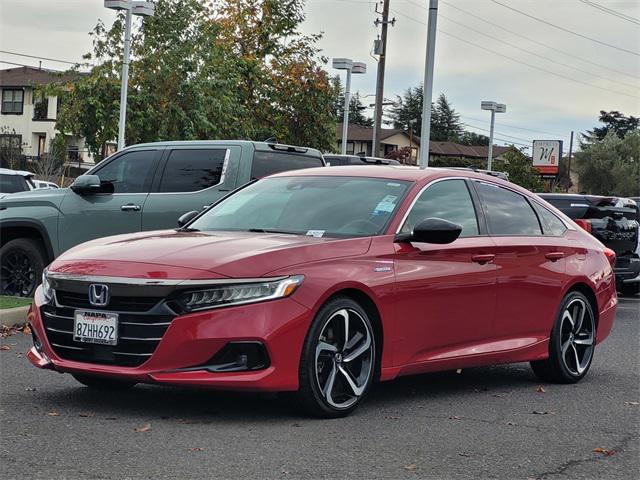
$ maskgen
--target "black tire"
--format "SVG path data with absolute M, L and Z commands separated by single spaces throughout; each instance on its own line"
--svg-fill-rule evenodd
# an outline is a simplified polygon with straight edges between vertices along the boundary
M 335 418 L 347 416 L 359 406 L 368 393 L 375 375 L 375 368 L 377 355 L 375 334 L 370 320 L 365 310 L 351 298 L 340 296 L 332 299 L 320 308 L 312 323 L 304 343 L 299 372 L 299 390 L 297 394 L 298 403 L 307 414 L 323 418 Z M 346 339 L 344 332 L 344 325 L 348 325 Z M 329 346 L 336 350 L 328 350 Z M 333 374 L 333 381 L 329 381 Z M 349 381 L 353 382 L 351 387 Z
M 535 374 L 542 380 L 555 383 L 576 383 L 586 375 L 591 365 L 595 348 L 596 330 L 595 317 L 590 303 L 583 293 L 572 291 L 566 295 L 561 303 L 558 315 L 555 321 L 551 334 L 549 346 L 549 359 L 531 362 L 531 366 Z M 581 322 L 579 321 L 581 308 L 584 308 L 584 316 Z
M 634 296 L 640 293 L 640 282 L 636 282 L 638 283 L 627 283 L 621 285 L 620 292 L 623 296 Z
M 129 389 L 136 385 L 137 382 L 121 380 L 98 376 L 78 374 L 71 374 L 75 379 L 82 384 L 92 389 L 105 391 L 106 390 L 116 391 Z
M 46 265 L 46 256 L 42 244 L 39 240 L 30 238 L 18 238 L 8 242 L 0 248 L 0 294 L 10 296 L 31 297 L 34 293 L 36 288 L 41 282 L 42 272 Z

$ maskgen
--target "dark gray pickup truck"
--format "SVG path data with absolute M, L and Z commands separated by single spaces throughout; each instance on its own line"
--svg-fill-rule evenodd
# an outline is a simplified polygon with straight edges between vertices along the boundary
M 638 206 L 633 200 L 623 198 L 576 194 L 538 194 L 564 213 L 589 232 L 606 246 L 616 252 L 616 262 L 614 268 L 618 290 L 625 295 L 634 295 L 640 292 L 640 256 L 639 235 L 640 213 Z

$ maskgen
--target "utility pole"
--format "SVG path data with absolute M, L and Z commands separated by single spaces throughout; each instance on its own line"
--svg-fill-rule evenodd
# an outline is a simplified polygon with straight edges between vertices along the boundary
M 571 181 L 571 170 L 572 152 L 574 135 L 574 131 L 571 131 L 570 140 L 569 152 L 568 156 L 567 169 L 567 174 L 569 178 L 569 181 Z
M 438 0 L 430 0 L 428 18 L 427 45 L 423 89 L 423 102 L 420 147 L 420 154 L 419 165 L 421 169 L 427 168 L 429 161 L 430 133 L 431 111 L 433 83 L 435 54 L 435 49 L 437 18 Z
M 380 44 L 379 58 L 377 72 L 376 94 L 375 103 L 373 139 L 373 147 L 372 156 L 378 157 L 380 149 L 380 132 L 382 120 L 382 109 L 384 86 L 386 55 L 387 37 L 388 23 L 395 24 L 395 17 L 389 22 L 389 6 L 390 0 L 383 0 L 382 20 L 376 19 L 374 23 L 376 27 L 380 24 L 382 25 Z
M 117 147 L 118 151 L 123 149 L 125 145 L 126 106 L 127 102 L 128 79 L 130 55 L 131 34 L 132 14 L 132 8 L 127 8 L 125 16 L 125 24 L 124 41 L 123 58 L 121 78 L 121 92 L 119 118 Z

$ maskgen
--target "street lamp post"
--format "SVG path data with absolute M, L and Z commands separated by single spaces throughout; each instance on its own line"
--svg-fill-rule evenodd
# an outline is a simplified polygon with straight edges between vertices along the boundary
M 350 98 L 351 76 L 352 73 L 357 74 L 362 74 L 366 73 L 366 64 L 362 62 L 354 62 L 353 60 L 345 58 L 334 58 L 332 64 L 333 68 L 340 70 L 346 70 L 347 74 L 345 90 L 345 98 L 341 148 L 341 155 L 346 155 L 348 130 Z
M 488 159 L 487 168 L 490 172 L 492 168 L 493 141 L 495 117 L 495 113 L 506 113 L 506 104 L 499 104 L 493 101 L 481 101 L 481 110 L 490 110 L 491 112 L 490 139 L 488 153 Z
M 155 12 L 155 6 L 152 2 L 144 1 L 120 0 L 104 0 L 104 7 L 114 10 L 126 10 L 124 39 L 123 60 L 121 79 L 121 88 L 118 132 L 117 149 L 119 150 L 123 149 L 125 145 L 126 113 L 129 65 L 130 51 L 132 15 L 145 16 L 153 16 Z
M 421 169 L 427 168 L 429 161 L 431 110 L 435 57 L 435 50 L 438 4 L 438 0 L 430 0 L 428 15 L 427 43 L 423 89 L 423 99 L 420 153 L 419 165 Z

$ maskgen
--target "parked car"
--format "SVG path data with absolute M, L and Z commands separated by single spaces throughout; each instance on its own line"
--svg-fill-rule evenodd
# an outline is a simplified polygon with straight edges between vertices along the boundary
M 58 185 L 53 182 L 34 179 L 33 182 L 35 186 L 36 189 L 58 189 L 59 187 Z
M 397 160 L 363 156 L 357 155 L 324 154 L 325 161 L 331 166 L 360 165 L 401 165 L 401 163 Z
M 509 180 L 509 176 L 507 172 L 503 172 L 490 170 L 481 169 L 469 167 L 450 167 L 451 169 L 458 170 L 463 170 L 472 171 L 488 175 L 508 181 Z
M 564 194 L 551 193 L 539 195 L 564 213 L 608 247 L 616 252 L 616 263 L 614 267 L 618 290 L 625 295 L 634 295 L 640 292 L 640 254 L 639 237 L 640 213 L 634 201 L 622 198 L 577 194 Z
M 137 383 L 155 383 L 259 391 L 295 391 L 300 404 L 313 415 L 336 418 L 352 412 L 366 396 L 374 380 L 390 380 L 403 375 L 492 364 L 528 361 L 541 379 L 574 384 L 587 374 L 597 345 L 610 335 L 617 303 L 613 269 L 615 254 L 544 200 L 517 186 L 489 176 L 466 171 L 361 166 L 320 168 L 277 174 L 246 186 L 202 212 L 181 229 L 122 235 L 95 240 L 71 249 L 53 262 L 45 273 L 29 316 L 34 344 L 27 356 L 35 366 L 70 373 L 81 383 L 96 388 L 128 388 Z
M 169 228 L 175 226 L 178 217 L 186 211 L 204 208 L 250 180 L 276 172 L 326 165 L 318 150 L 272 143 L 241 141 L 187 141 L 142 144 L 127 148 L 104 160 L 74 182 L 70 189 L 52 189 L 13 194 L 0 200 L 2 215 L 0 219 L 0 266 L 2 273 L 0 280 L 0 294 L 30 296 L 39 282 L 43 268 L 63 251 L 90 239 L 122 233 Z
M 25 176 L 23 172 L 4 168 L 0 168 L 0 196 L 20 192 L 32 190 L 33 185 L 30 176 Z

